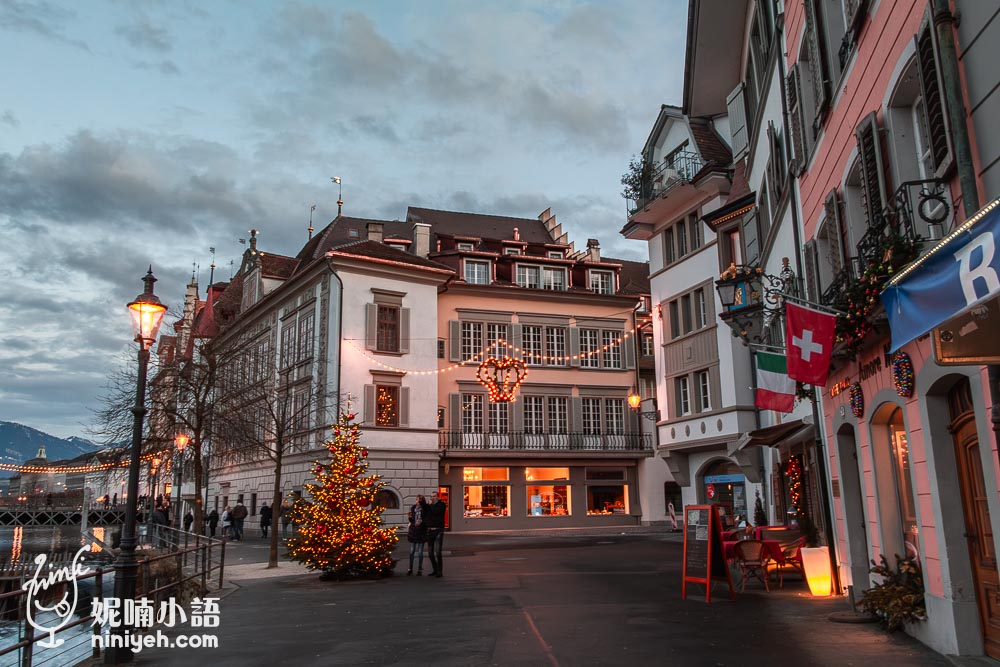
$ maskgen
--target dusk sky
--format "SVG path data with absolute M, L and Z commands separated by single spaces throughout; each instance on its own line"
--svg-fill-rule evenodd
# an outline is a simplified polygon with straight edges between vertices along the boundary
M 310 206 L 315 204 L 314 227 L 321 230 L 336 214 L 337 189 L 330 177 L 342 177 L 344 215 L 403 220 L 408 205 L 533 218 L 549 206 L 579 250 L 590 236 L 600 239 L 603 255 L 645 260 L 645 245 L 618 236 L 626 213 L 619 180 L 633 154 L 639 153 L 662 103 L 681 104 L 687 1 L 572 2 L 174 2 L 45 2 L 0 0 L 0 57 L 5 64 L 0 113 L 0 417 L 62 437 L 86 434 L 103 384 L 133 346 L 125 304 L 140 292 L 147 265 L 153 265 L 157 295 L 176 310 L 196 264 L 203 297 L 209 279 L 210 247 L 216 248 L 216 280 L 228 279 L 250 228 L 260 229 L 260 249 L 293 256 L 307 239 Z

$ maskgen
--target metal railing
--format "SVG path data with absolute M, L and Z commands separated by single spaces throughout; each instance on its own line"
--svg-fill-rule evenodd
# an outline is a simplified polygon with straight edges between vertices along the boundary
M 648 174 L 644 174 L 641 183 L 637 197 L 629 199 L 629 212 L 641 209 L 654 199 L 685 183 L 689 183 L 707 164 L 699 153 L 691 151 L 680 151 L 671 154 L 658 163 L 652 164 Z
M 439 432 L 439 446 L 443 450 L 488 451 L 524 451 L 623 452 L 652 452 L 652 441 L 650 435 L 640 433 L 594 434 L 578 432 L 568 433 L 541 433 L 519 432 L 500 433 L 478 432 L 469 433 L 453 430 Z
M 27 618 L 28 591 L 23 588 L 24 582 L 34 574 L 37 566 L 22 559 L 25 567 L 16 572 L 7 567 L 0 577 L 0 635 L 0 664 L 21 666 L 76 664 L 89 658 L 100 659 L 101 644 L 92 638 L 101 634 L 102 626 L 95 622 L 96 603 L 113 594 L 114 567 L 104 562 L 86 574 L 76 577 L 75 595 L 62 618 L 62 625 L 56 627 L 56 619 L 42 627 L 53 626 L 52 632 L 40 632 Z M 150 600 L 156 608 L 170 596 L 183 605 L 193 597 L 207 595 L 211 585 L 223 586 L 226 542 L 161 526 L 150 527 L 142 526 L 138 543 L 153 547 L 137 551 L 139 569 L 135 597 Z M 70 593 L 71 582 L 58 582 L 43 592 L 47 605 Z M 53 567 L 70 566 L 72 556 L 65 552 L 52 560 Z M 56 647 L 43 642 L 51 638 L 55 639 Z

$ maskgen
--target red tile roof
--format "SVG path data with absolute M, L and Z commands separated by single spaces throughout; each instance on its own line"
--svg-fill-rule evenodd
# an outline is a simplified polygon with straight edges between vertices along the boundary
M 610 258 L 602 258 L 603 261 L 621 264 L 621 269 L 619 279 L 619 295 L 647 295 L 651 293 L 649 275 L 649 263 Z
M 521 218 L 473 213 L 456 212 L 414 207 L 410 206 L 407 211 L 407 220 L 412 223 L 419 222 L 432 225 L 432 233 L 453 236 L 471 236 L 485 239 L 504 240 L 513 239 L 513 228 L 518 228 L 520 240 L 529 243 L 555 243 L 554 239 L 541 221 L 536 218 Z
M 738 200 L 750 193 L 750 189 L 746 177 L 745 168 L 746 164 L 744 159 L 734 165 L 733 178 L 729 194 L 726 202 L 727 204 Z
M 698 147 L 698 151 L 704 161 L 716 166 L 727 167 L 732 163 L 732 154 L 729 148 L 719 137 L 706 120 L 697 118 L 690 118 L 690 130 Z
M 403 264 L 408 264 L 416 267 L 429 268 L 453 273 L 452 269 L 436 262 L 386 245 L 375 241 L 362 240 L 332 248 L 329 252 L 342 255 L 349 255 Z
M 283 280 L 292 276 L 299 262 L 297 258 L 268 253 L 260 253 L 260 259 L 261 275 L 266 278 L 275 278 Z

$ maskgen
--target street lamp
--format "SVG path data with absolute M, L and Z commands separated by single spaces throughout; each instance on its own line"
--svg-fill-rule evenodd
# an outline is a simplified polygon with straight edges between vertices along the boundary
M 182 513 L 181 506 L 182 499 L 181 492 L 183 472 L 184 456 L 184 451 L 190 440 L 188 436 L 184 434 L 178 434 L 175 438 L 175 442 L 179 460 L 179 464 L 175 466 L 175 485 L 177 489 L 177 495 L 176 506 L 174 510 L 174 527 L 179 528 L 181 524 Z
M 137 577 L 138 565 L 135 557 L 137 504 L 140 470 L 140 458 L 144 417 L 146 413 L 145 399 L 149 349 L 155 341 L 166 308 L 153 293 L 153 285 L 156 281 L 150 267 L 144 279 L 144 292 L 136 297 L 128 306 L 136 342 L 139 343 L 136 399 L 132 412 L 134 416 L 133 434 L 128 479 L 126 510 L 119 553 L 115 563 L 114 596 L 123 604 L 125 599 L 134 599 Z M 124 640 L 119 647 L 109 647 L 105 654 L 105 664 L 113 664 L 132 662 L 134 655 Z M 122 624 L 111 630 L 124 638 L 127 628 Z
M 771 323 L 783 313 L 785 296 L 794 296 L 796 289 L 796 277 L 789 265 L 789 258 L 782 258 L 783 268 L 778 276 L 767 274 L 759 267 L 730 265 L 715 283 L 722 307 L 719 317 L 732 329 L 734 336 L 742 339 L 745 343 L 763 344 L 767 339 L 767 330 Z

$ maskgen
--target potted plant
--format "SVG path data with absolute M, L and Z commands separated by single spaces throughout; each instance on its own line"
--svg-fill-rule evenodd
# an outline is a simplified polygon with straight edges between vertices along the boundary
M 914 558 L 904 558 L 897 554 L 895 568 L 890 567 L 884 555 L 880 555 L 880 564 L 873 560 L 870 572 L 881 577 L 880 581 L 864 592 L 859 604 L 861 608 L 877 616 L 886 630 L 891 632 L 901 629 L 905 624 L 926 620 L 927 616 L 924 595 L 924 585 L 920 563 Z

